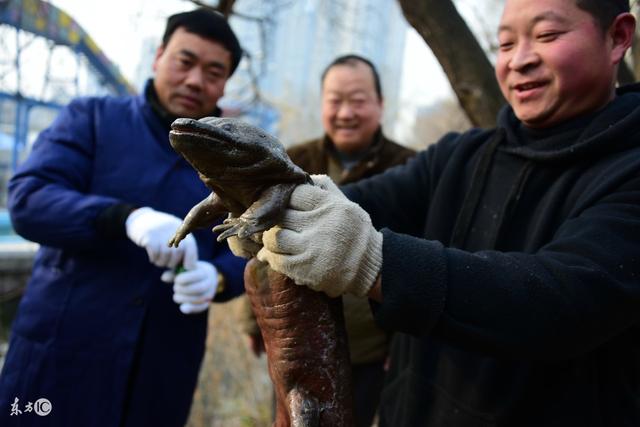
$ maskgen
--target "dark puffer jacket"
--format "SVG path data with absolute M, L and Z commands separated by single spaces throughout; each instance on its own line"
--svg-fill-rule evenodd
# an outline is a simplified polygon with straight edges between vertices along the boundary
M 210 193 L 191 166 L 170 147 L 168 129 L 144 95 L 127 97 L 84 98 L 75 100 L 62 111 L 51 127 L 41 133 L 29 158 L 22 164 L 9 184 L 9 207 L 13 224 L 21 235 L 40 244 L 32 274 L 13 325 L 10 347 L 0 378 L 0 425 L 99 426 L 144 425 L 183 426 L 186 422 L 204 351 L 207 328 L 207 312 L 184 316 L 172 299 L 172 287 L 159 279 L 163 270 L 150 264 L 146 251 L 125 237 L 123 217 L 119 228 L 103 229 L 98 225 L 101 214 L 111 207 L 126 204 L 148 207 L 183 218 L 190 208 Z M 210 230 L 198 230 L 194 232 L 200 259 L 213 263 L 226 279 L 226 289 L 215 298 L 221 302 L 243 293 L 243 272 L 245 261 L 232 255 L 226 243 L 218 243 Z M 44 419 L 31 412 L 17 417 L 9 415 L 11 406 L 17 399 L 20 407 L 39 398 L 47 398 L 52 404 L 52 414 Z

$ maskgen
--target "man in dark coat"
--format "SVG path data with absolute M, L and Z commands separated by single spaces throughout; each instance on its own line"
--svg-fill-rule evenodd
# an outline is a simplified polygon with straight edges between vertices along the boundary
M 209 302 L 214 298 L 221 302 L 242 293 L 244 261 L 232 255 L 225 244 L 218 244 L 209 230 L 198 231 L 176 250 L 166 244 L 189 209 L 209 193 L 192 168 L 170 146 L 168 139 L 169 124 L 177 117 L 197 118 L 220 114 L 216 104 L 241 57 L 241 47 L 225 19 L 218 14 L 202 9 L 171 16 L 154 62 L 155 78 L 149 82 L 141 96 L 76 99 L 62 111 L 53 124 L 38 137 L 31 154 L 9 183 L 9 210 L 17 233 L 40 244 L 29 283 L 14 322 L 8 355 L 0 379 L 0 425 L 103 426 L 183 426 L 186 422 L 204 350 Z
M 293 162 L 310 174 L 328 174 L 336 183 L 345 184 L 378 174 L 391 167 L 405 163 L 416 152 L 387 138 L 382 132 L 383 98 L 379 75 L 374 65 L 366 58 L 352 54 L 338 57 L 328 65 L 322 75 L 322 120 L 325 136 L 289 148 L 287 152 Z M 345 322 L 348 338 L 354 394 L 354 415 L 356 427 L 368 427 L 372 424 L 378 405 L 384 379 L 384 366 L 388 354 L 389 334 L 375 325 L 367 300 L 346 294 L 343 298 Z M 259 355 L 263 348 L 261 336 L 247 300 L 241 315 L 243 327 L 248 334 L 253 352 Z
M 496 76 L 509 105 L 501 111 L 496 129 L 450 134 L 402 166 L 343 188 L 350 202 L 327 177 L 315 177 L 316 186 L 299 185 L 280 224 L 264 233 L 258 258 L 298 282 L 333 296 L 347 293 L 370 297 L 378 325 L 397 332 L 392 347 L 389 380 L 381 400 L 381 426 L 624 427 L 640 426 L 640 87 L 615 89 L 616 73 L 633 38 L 635 23 L 627 0 L 506 0 L 500 24 Z

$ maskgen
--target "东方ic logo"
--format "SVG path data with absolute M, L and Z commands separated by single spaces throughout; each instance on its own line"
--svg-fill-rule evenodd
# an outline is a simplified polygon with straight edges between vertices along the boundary
M 48 399 L 44 398 L 39 398 L 34 404 L 34 411 L 37 415 L 41 416 L 45 416 L 49 414 L 51 412 L 52 408 L 51 402 Z

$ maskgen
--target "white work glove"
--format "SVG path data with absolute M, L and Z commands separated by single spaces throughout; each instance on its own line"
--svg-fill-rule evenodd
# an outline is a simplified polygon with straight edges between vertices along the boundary
M 215 295 L 219 281 L 217 269 L 210 263 L 203 261 L 197 261 L 194 268 L 184 270 L 176 274 L 173 269 L 165 271 L 161 276 L 161 280 L 167 283 L 173 283 L 173 299 L 179 306 L 181 312 L 185 314 L 190 314 L 199 313 L 206 310 Z
M 127 236 L 137 245 L 144 248 L 147 252 L 150 262 L 159 267 L 174 268 L 181 264 L 185 269 L 193 269 L 198 259 L 198 249 L 194 237 L 190 234 L 181 242 L 178 248 L 168 246 L 168 242 L 178 228 L 182 224 L 182 220 L 172 215 L 154 210 L 148 207 L 143 207 L 133 211 L 126 220 L 125 224 Z
M 315 291 L 323 291 L 332 298 L 347 293 L 359 296 L 365 296 L 374 284 L 382 266 L 382 235 L 372 225 L 369 215 L 356 204 L 348 200 L 326 175 L 311 176 L 316 185 L 305 184 L 300 185 L 293 191 L 289 205 L 279 225 L 264 232 L 262 241 L 264 246 L 257 254 L 258 259 L 269 264 L 271 268 L 291 278 L 299 285 L 306 285 Z

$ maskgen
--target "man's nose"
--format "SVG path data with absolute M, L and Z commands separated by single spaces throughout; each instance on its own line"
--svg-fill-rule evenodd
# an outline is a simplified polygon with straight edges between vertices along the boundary
M 185 80 L 185 84 L 190 87 L 194 89 L 201 89 L 203 86 L 203 80 L 204 76 L 203 72 L 200 67 L 195 67 L 191 68 L 188 72 Z
M 537 64 L 540 59 L 537 53 L 530 42 L 526 41 L 518 42 L 514 49 L 512 55 L 509 61 L 509 65 L 510 69 L 520 71 L 524 70 L 528 68 Z
M 350 118 L 354 116 L 354 112 L 352 107 L 349 102 L 341 102 L 336 113 L 336 117 L 344 119 L 345 118 Z

